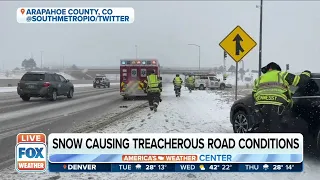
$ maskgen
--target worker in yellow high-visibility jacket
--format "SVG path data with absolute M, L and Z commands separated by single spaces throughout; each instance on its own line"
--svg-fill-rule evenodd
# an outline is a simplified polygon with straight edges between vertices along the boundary
M 254 130 L 254 132 L 284 132 L 287 125 L 283 122 L 283 117 L 293 105 L 292 96 L 289 86 L 303 86 L 310 80 L 311 72 L 306 70 L 299 75 L 295 75 L 291 73 L 287 72 L 283 72 L 278 64 L 271 62 L 266 66 L 262 68 L 263 75 L 262 75 L 254 81 L 254 87 L 252 93 L 253 97 L 255 101 L 255 117 L 261 121 L 257 129 Z
M 147 81 L 147 88 L 146 88 L 149 104 L 150 110 L 158 111 L 157 110 L 161 98 L 160 97 L 161 94 L 160 94 L 162 90 L 161 83 L 159 80 L 157 75 L 156 75 L 154 70 L 148 72 Z

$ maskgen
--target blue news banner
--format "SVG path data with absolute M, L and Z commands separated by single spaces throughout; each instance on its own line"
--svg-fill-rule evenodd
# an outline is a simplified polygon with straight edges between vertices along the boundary
M 231 164 L 223 163 L 219 164 L 207 163 L 147 163 L 49 163 L 49 171 L 52 172 L 299 172 L 303 171 L 303 163 L 229 163 Z

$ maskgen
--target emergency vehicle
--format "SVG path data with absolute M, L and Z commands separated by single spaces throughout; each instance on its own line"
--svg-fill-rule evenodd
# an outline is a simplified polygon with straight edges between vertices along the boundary
M 147 86 L 148 85 L 144 82 L 147 80 L 147 72 L 151 70 L 154 70 L 158 76 L 161 81 L 160 72 L 160 65 L 158 60 L 156 59 L 138 59 L 140 60 L 132 59 L 122 59 L 124 60 L 120 60 L 120 94 L 125 98 L 123 99 L 128 99 L 129 97 L 146 96 L 147 96 L 147 94 L 144 90 Z

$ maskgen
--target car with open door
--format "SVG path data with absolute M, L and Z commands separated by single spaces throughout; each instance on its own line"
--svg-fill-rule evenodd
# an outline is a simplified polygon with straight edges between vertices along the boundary
M 294 102 L 293 108 L 289 112 L 284 118 L 285 122 L 288 126 L 288 132 L 298 132 L 303 134 L 305 138 L 310 138 L 319 152 L 320 152 L 320 74 L 312 73 L 310 81 L 303 87 L 290 87 L 292 91 L 293 95 L 292 97 Z M 253 115 L 254 102 L 251 94 L 247 96 L 234 102 L 231 108 L 230 115 L 230 121 L 233 127 L 233 131 L 236 133 L 246 133 L 250 131 L 254 132 L 254 127 L 259 123 L 259 119 L 255 119 Z

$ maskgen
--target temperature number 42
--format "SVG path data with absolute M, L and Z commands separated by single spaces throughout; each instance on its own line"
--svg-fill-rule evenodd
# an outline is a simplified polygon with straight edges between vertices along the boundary
M 209 168 L 211 170 L 218 170 L 219 165 L 210 165 Z

